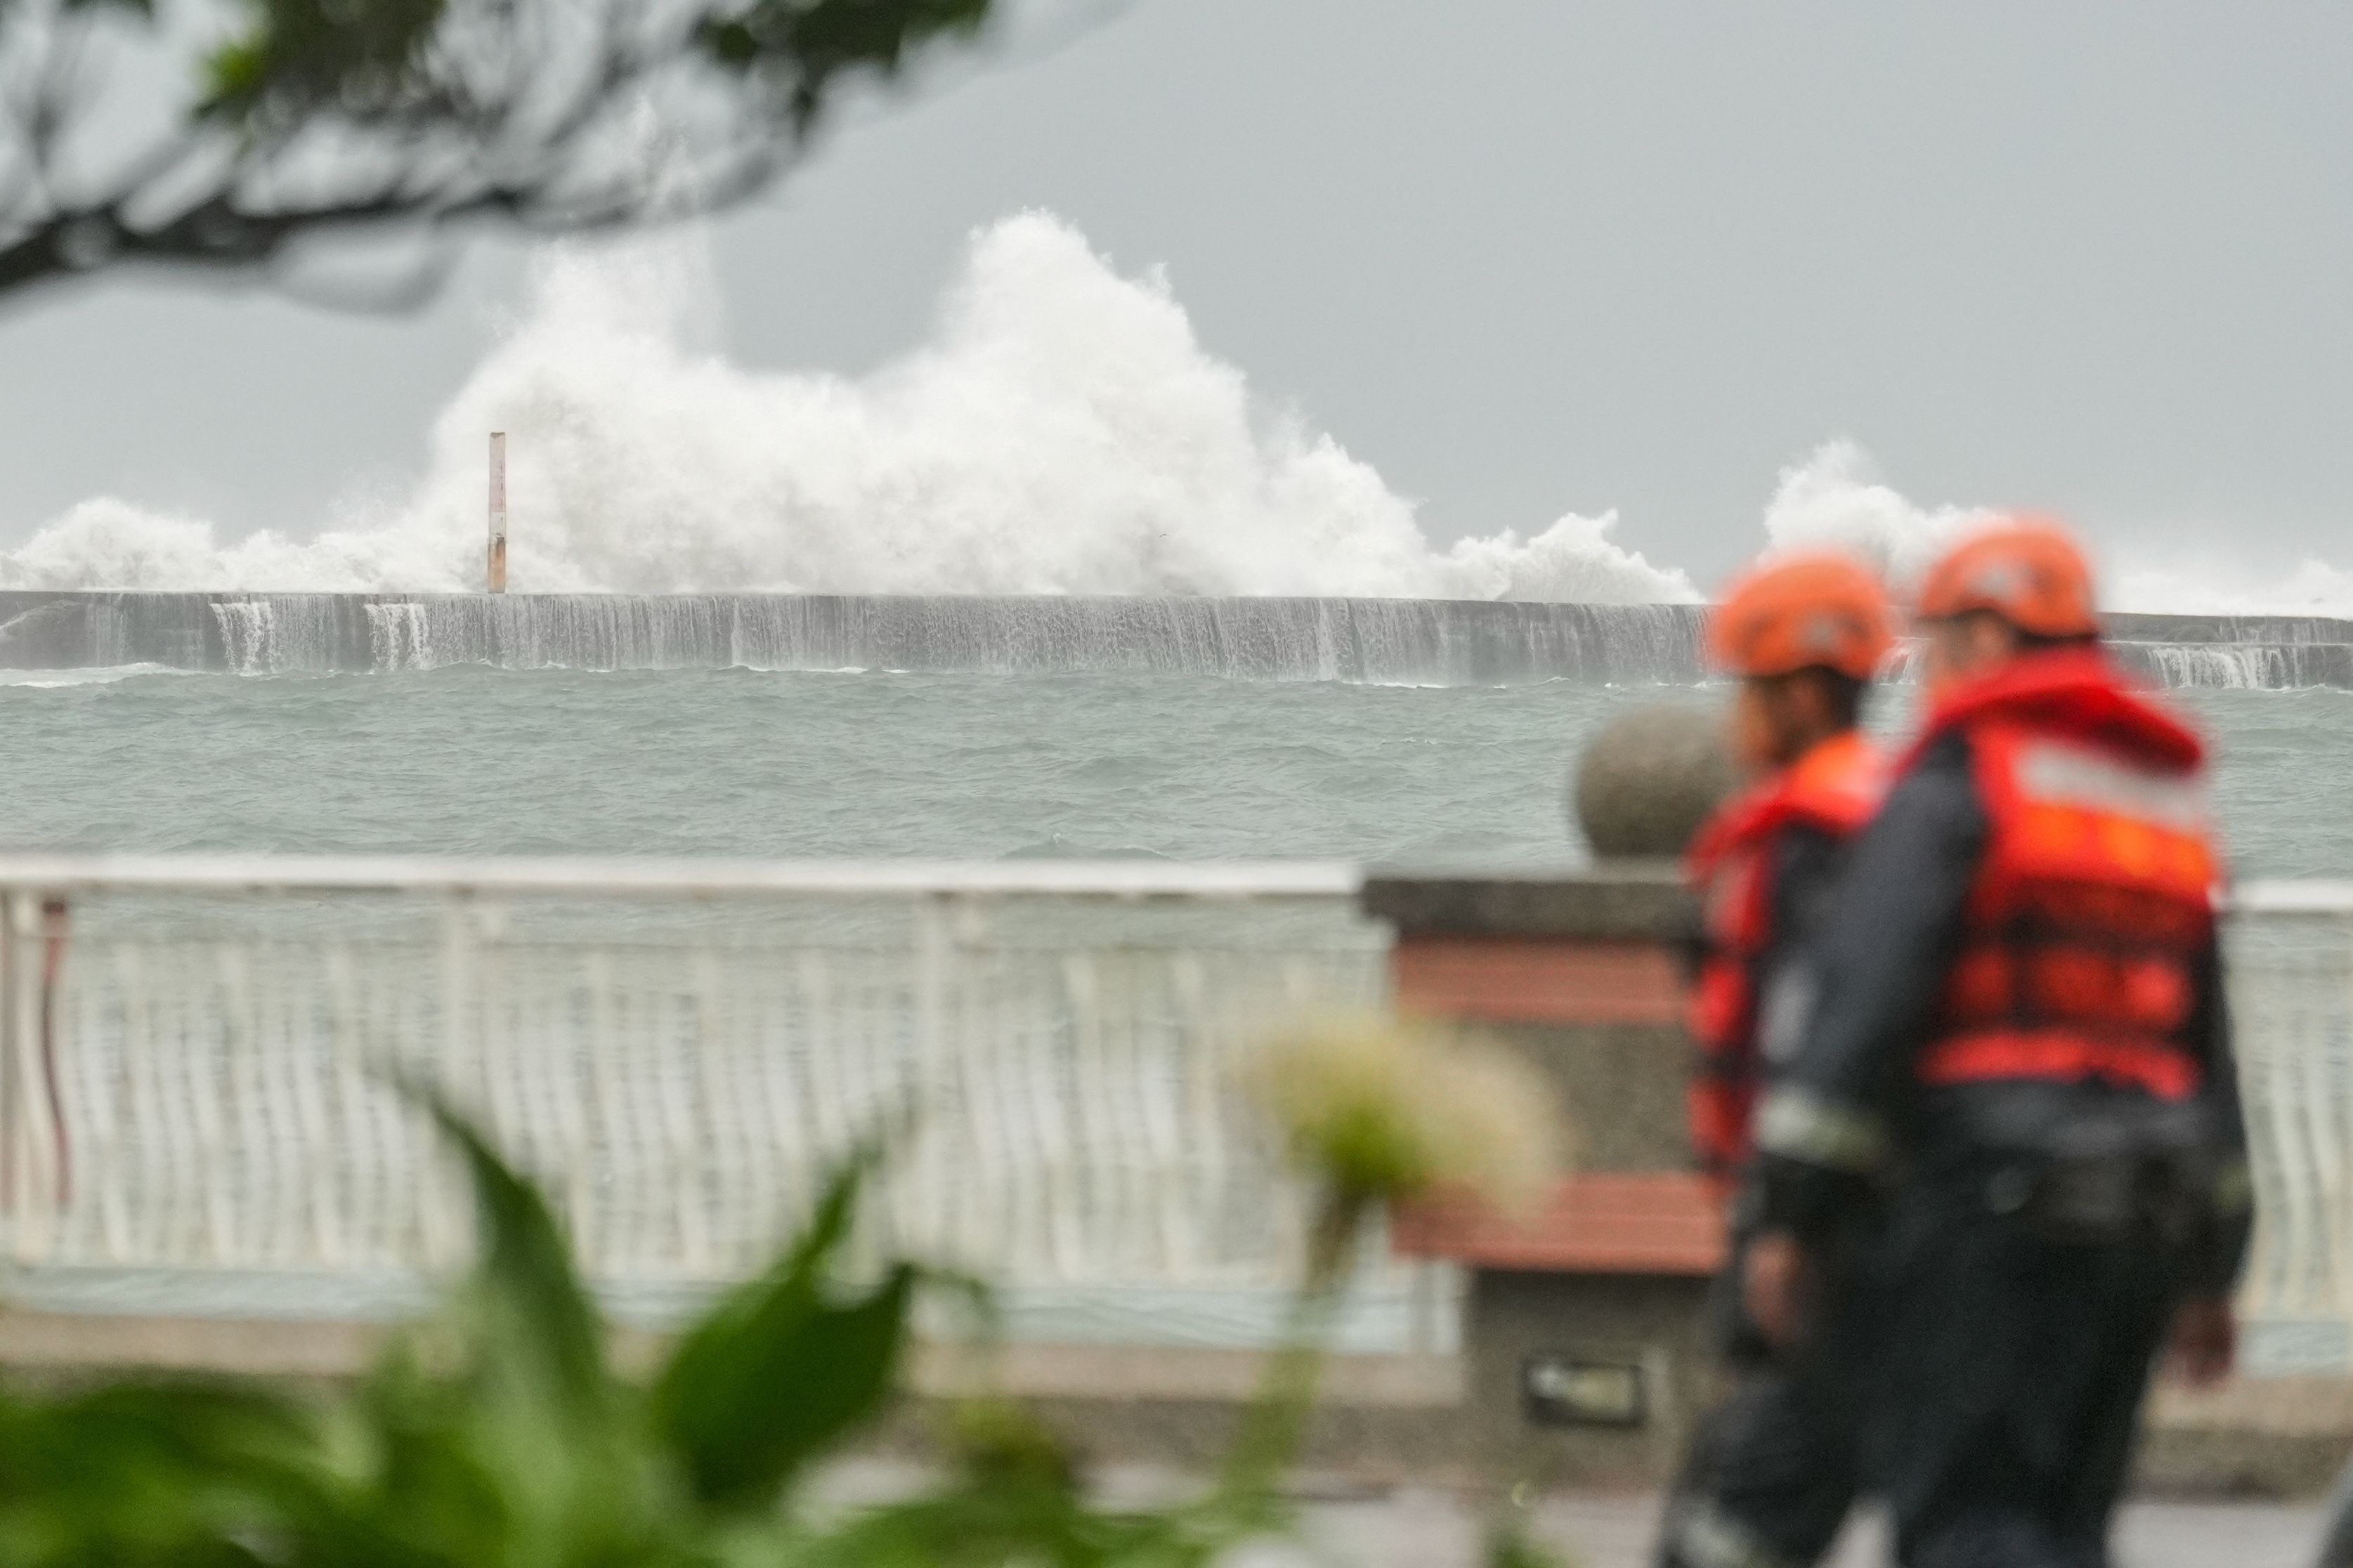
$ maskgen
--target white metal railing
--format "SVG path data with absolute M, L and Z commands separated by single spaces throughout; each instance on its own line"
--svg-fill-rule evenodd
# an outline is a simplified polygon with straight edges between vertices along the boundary
M 1356 916 L 1354 868 L 1319 864 L 754 864 L 0 857 L 0 1294 L 35 1300 L 141 1300 L 162 1310 L 380 1310 L 469 1243 L 466 1198 L 429 1131 L 380 1076 L 388 1064 L 433 1076 L 551 1187 L 590 1273 L 649 1311 L 759 1265 L 839 1153 L 886 1122 L 913 1127 L 891 1168 L 883 1206 L 901 1240 L 999 1279 L 1056 1333 L 1250 1339 L 1264 1331 L 1297 1254 L 1299 1204 L 1236 1098 L 1236 1061 L 1267 1023 L 1306 1005 L 1368 1003 L 1381 995 L 1383 932 Z M 2233 900 L 2232 984 L 2260 1218 L 2245 1297 L 2259 1364 L 2353 1365 L 2353 882 L 2250 884 Z M 1392 1268 L 1366 1283 L 1362 1347 L 1450 1341 L 1444 1279 Z
M 2353 883 L 2312 881 L 2249 883 L 2234 897 L 2230 944 L 2232 1009 L 2255 1194 L 2257 1228 L 2241 1303 L 2251 1323 L 2250 1358 L 2259 1369 L 2344 1369 L 2353 1362 Z
M 741 1276 L 764 1262 L 833 1161 L 880 1127 L 908 1127 L 882 1193 L 890 1227 L 929 1258 L 969 1266 L 1082 1320 L 1203 1317 L 1183 1334 L 1250 1333 L 1286 1284 L 1297 1255 L 1298 1202 L 1237 1100 L 1237 1054 L 1285 1011 L 1378 998 L 1382 936 L 1355 914 L 1356 871 L 1340 866 L 1114 863 L 724 865 L 322 859 L 85 859 L 0 858 L 0 1243 L 19 1291 L 124 1275 L 143 1297 L 164 1278 L 209 1301 L 226 1279 L 281 1300 L 315 1300 L 318 1280 L 395 1281 L 454 1260 L 470 1243 L 466 1195 L 418 1114 L 385 1086 L 387 1065 L 428 1075 L 482 1119 L 501 1146 L 546 1180 L 592 1276 L 652 1298 Z M 1401 1268 L 1370 1283 L 1392 1320 L 1411 1310 Z

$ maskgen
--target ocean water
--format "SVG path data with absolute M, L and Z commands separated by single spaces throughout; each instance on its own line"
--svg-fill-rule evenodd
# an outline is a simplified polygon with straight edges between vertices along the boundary
M 512 671 L 463 667 L 360 676 L 259 677 L 121 669 L 13 673 L 0 691 L 0 846 L 50 850 L 980 858 L 1014 857 L 1327 858 L 1398 865 L 1518 868 L 1568 865 L 1583 855 L 1562 806 L 1566 781 L 1582 742 L 1624 703 L 1716 699 L 1689 689 L 1569 684 L 1433 689 L 1152 675 L 981 676 L 727 671 Z M 2213 690 L 2179 693 L 2217 740 L 2220 806 L 2242 875 L 2353 877 L 2353 692 Z

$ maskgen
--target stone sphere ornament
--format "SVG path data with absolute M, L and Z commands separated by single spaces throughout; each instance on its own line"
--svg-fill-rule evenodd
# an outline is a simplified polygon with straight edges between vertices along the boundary
M 1717 704 L 1686 701 L 1651 701 L 1628 708 L 1606 722 L 1581 752 L 1571 785 L 1572 814 L 1597 860 L 1679 858 L 1702 823 L 1739 782 L 1725 747 L 1722 710 Z

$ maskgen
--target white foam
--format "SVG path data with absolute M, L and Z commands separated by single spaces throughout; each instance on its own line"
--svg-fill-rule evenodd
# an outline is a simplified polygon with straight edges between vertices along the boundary
M 2306 559 L 2284 577 L 2269 581 L 2250 578 L 2242 563 L 2228 562 L 2202 562 L 2190 565 L 2130 567 L 2115 574 L 2109 597 L 2119 609 L 2228 615 L 2303 615 L 2353 618 L 2353 573 L 2316 559 Z
M 554 247 L 536 265 L 526 306 L 437 421 L 427 469 L 406 498 L 300 542 L 268 531 L 225 541 L 212 524 L 101 497 L 78 504 L 0 560 L 0 588 L 459 590 L 480 587 L 486 432 L 511 433 L 512 584 L 520 591 L 935 593 L 1374 596 L 1653 603 L 1697 600 L 1690 577 L 1615 542 L 1616 512 L 1431 548 L 1409 503 L 1328 435 L 1252 393 L 1242 372 L 1207 351 L 1161 272 L 1123 274 L 1060 218 L 1032 212 L 976 232 L 921 348 L 866 376 L 747 371 L 713 353 L 715 287 L 702 240 L 689 234 L 594 250 Z M 1954 534 L 1991 515 L 1978 505 L 1917 503 L 1888 484 L 1854 441 L 1826 442 L 1781 472 L 1761 520 L 1767 549 L 1832 546 L 1853 551 L 1906 586 Z M 2313 560 L 2279 583 L 2140 562 L 2112 576 L 2110 601 L 2122 608 L 2353 615 L 2353 574 Z M 376 631 L 404 663 L 411 628 L 382 616 Z
M 0 560 L 0 587 L 462 589 L 479 585 L 485 432 L 511 433 L 512 583 L 517 590 L 1271 595 L 1685 601 L 1698 597 L 1689 580 L 1612 542 L 1613 518 L 1567 517 L 1525 542 L 1513 532 L 1433 551 L 1408 503 L 1333 439 L 1252 395 L 1241 372 L 1205 351 L 1162 275 L 1123 276 L 1060 219 L 1031 213 L 976 234 L 925 346 L 866 377 L 749 372 L 700 350 L 694 309 L 712 296 L 694 242 L 647 241 L 618 253 L 557 249 L 538 268 L 530 306 L 438 419 L 428 470 L 406 505 L 298 542 L 267 532 L 223 543 L 210 526 L 102 499 L 78 506 Z
M 1841 548 L 1873 563 L 1899 589 L 1913 586 L 1938 553 L 1966 531 L 1992 522 L 1998 513 L 1983 506 L 1919 504 L 1885 483 L 1869 455 L 1851 439 L 1827 442 L 1782 472 L 1763 520 L 1768 550 Z M 2184 614 L 2353 616 L 2353 574 L 2316 560 L 2306 560 L 2285 576 L 2267 579 L 2252 574 L 2242 562 L 2217 560 L 2160 563 L 2143 560 L 2103 572 L 2103 599 L 2111 608 Z
M 198 672 L 152 663 L 142 663 L 120 666 L 57 669 L 0 669 L 0 686 L 40 689 L 109 684 L 152 676 L 184 676 Z
M 1839 439 L 1823 444 L 1800 461 L 1782 470 L 1763 520 L 1768 550 L 1838 548 L 1868 561 L 1898 587 L 1913 584 L 1945 546 L 1965 531 L 1989 522 L 1993 514 L 1983 508 L 1962 506 L 1921 507 L 1885 483 L 1867 453 L 1852 440 Z

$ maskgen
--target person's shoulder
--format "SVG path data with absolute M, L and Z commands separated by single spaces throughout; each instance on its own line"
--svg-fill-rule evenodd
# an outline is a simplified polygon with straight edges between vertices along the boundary
M 1775 865 L 1784 879 L 1836 863 L 1851 842 L 1851 835 L 1837 833 L 1820 823 L 1799 819 L 1782 823 L 1773 836 L 1772 851 Z
M 1971 745 L 1966 732 L 1949 731 L 1934 737 L 1909 757 L 1894 779 L 1878 821 L 1935 819 L 1973 824 L 1982 818 Z
M 1896 787 L 1920 776 L 1935 777 L 1956 773 L 1966 774 L 1970 767 L 1972 750 L 1968 734 L 1965 730 L 1956 728 L 1943 731 L 1931 738 L 1909 756 L 1897 777 Z

